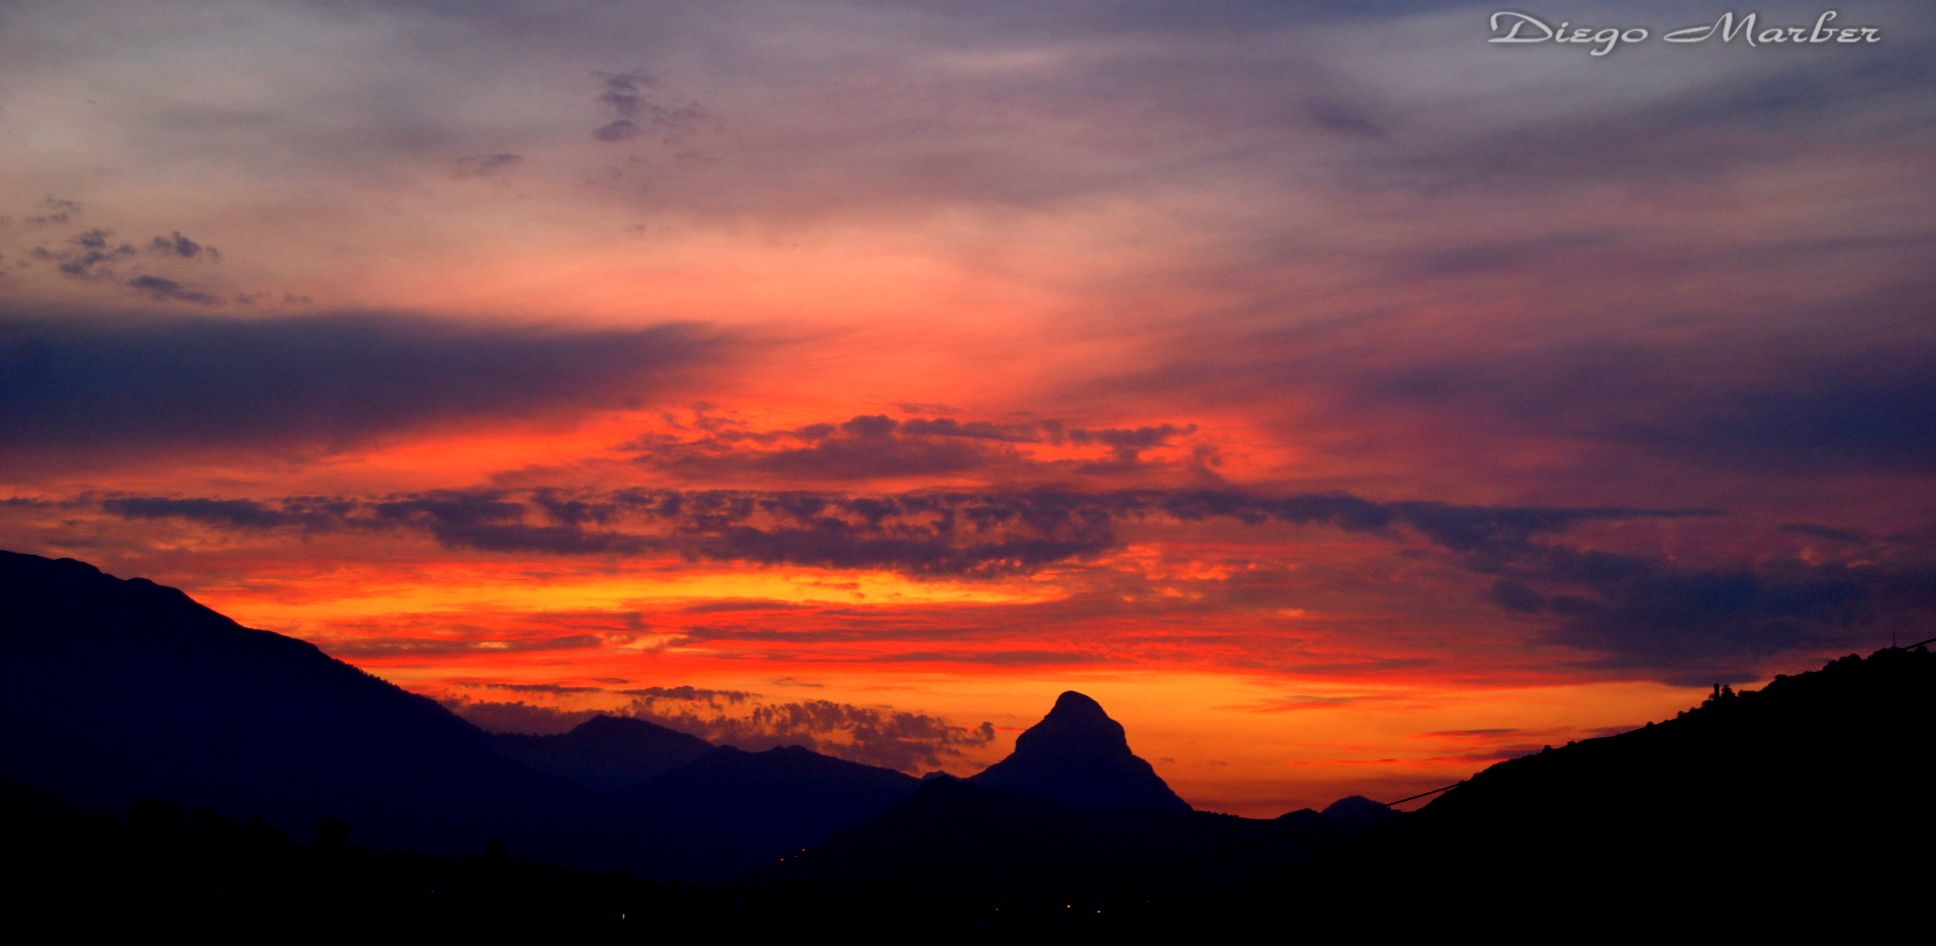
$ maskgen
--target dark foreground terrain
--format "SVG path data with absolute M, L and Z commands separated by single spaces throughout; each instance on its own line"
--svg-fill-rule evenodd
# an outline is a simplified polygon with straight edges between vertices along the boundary
M 1856 931 L 1924 921 L 1933 836 L 1922 802 L 1936 702 L 1936 659 L 1919 646 L 1842 659 L 1620 735 L 1570 744 L 1493 766 L 1409 815 L 1358 799 L 1265 821 L 1191 811 L 1131 749 L 1125 732 L 1092 699 L 1069 692 L 1018 743 L 1015 755 L 972 779 L 916 779 L 791 748 L 748 754 L 636 720 L 598 719 L 562 737 L 497 737 L 294 640 L 240 627 L 169 588 L 109 577 L 81 563 L 0 553 L 0 703 L 6 735 L 0 804 L 11 913 L 68 923 L 258 933 L 295 929 L 568 930 L 629 938 L 710 933 L 787 936 L 807 930 L 901 935 L 1065 929 L 1136 934 L 1279 929 L 1292 936 L 1492 930 L 1516 937 L 1570 937 L 1587 931 Z

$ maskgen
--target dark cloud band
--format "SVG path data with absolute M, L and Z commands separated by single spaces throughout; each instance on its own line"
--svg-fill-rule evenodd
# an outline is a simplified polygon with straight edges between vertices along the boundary
M 728 340 L 697 325 L 673 324 L 631 329 L 565 331 L 518 326 L 462 325 L 394 315 L 332 315 L 279 319 L 182 319 L 163 321 L 97 318 L 32 318 L 0 311 L 0 450 L 189 445 L 348 445 L 377 434 L 462 417 L 498 417 L 626 406 L 659 394 L 696 369 L 724 359 Z M 180 290 L 157 281 L 153 291 Z
M 1518 554 L 1540 536 L 1556 534 L 1584 521 L 1697 516 L 1712 510 L 1467 506 L 1423 501 L 1379 502 L 1343 493 L 1264 496 L 1235 491 L 1198 490 L 922 492 L 859 496 L 838 493 L 652 489 L 570 492 L 544 489 L 526 492 L 442 491 L 366 499 L 299 497 L 277 501 L 125 496 L 102 500 L 103 510 L 125 518 L 186 520 L 232 529 L 415 530 L 448 547 L 487 551 L 573 555 L 680 554 L 700 559 L 852 569 L 881 569 L 928 577 L 970 577 L 1033 572 L 1054 564 L 1093 557 L 1121 546 L 1117 529 L 1130 522 L 1223 520 L 1246 524 L 1326 525 L 1351 532 L 1409 531 L 1446 550 L 1496 558 Z

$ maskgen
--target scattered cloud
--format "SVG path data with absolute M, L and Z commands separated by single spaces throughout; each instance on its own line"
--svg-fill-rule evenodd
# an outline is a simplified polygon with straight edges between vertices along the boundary
M 656 78 L 641 69 L 622 72 L 594 72 L 603 86 L 597 100 L 612 120 L 592 130 L 593 137 L 608 144 L 632 140 L 649 131 L 672 141 L 696 129 L 707 116 L 695 103 L 669 107 L 646 97 L 644 90 L 659 83 Z
M 170 235 L 153 237 L 147 249 L 154 254 L 185 259 L 205 259 L 211 261 L 219 261 L 222 255 L 217 248 L 194 241 L 178 231 L 171 231 Z
M 127 283 L 129 287 L 157 301 L 186 302 L 201 305 L 218 305 L 222 301 L 210 293 L 192 289 L 175 280 L 146 274 L 131 278 Z
M 689 685 L 670 687 L 653 686 L 618 690 L 617 692 L 634 697 L 634 706 L 651 708 L 660 703 L 700 704 L 716 710 L 728 706 L 736 706 L 757 699 L 758 695 L 747 691 L 702 688 Z
M 1216 446 L 1196 439 L 1196 425 L 1161 424 L 1134 428 L 1089 428 L 1055 420 L 1023 421 L 964 420 L 948 416 L 899 418 L 881 413 L 782 429 L 754 430 L 727 418 L 703 415 L 694 420 L 696 430 L 643 435 L 621 446 L 641 463 L 682 479 L 718 483 L 782 479 L 793 482 L 844 482 L 904 479 L 966 479 L 1048 483 L 1071 477 L 1130 474 L 1181 474 L 1200 480 L 1203 466 L 1217 456 Z
M 823 700 L 757 703 L 744 712 L 722 713 L 659 700 L 634 702 L 627 714 L 706 738 L 710 742 L 754 750 L 794 744 L 857 762 L 911 772 L 929 770 L 993 742 L 995 728 L 987 722 L 969 728 L 930 714 Z
M 560 733 L 600 714 L 641 719 L 694 735 L 713 743 L 753 751 L 795 745 L 852 761 L 914 773 L 929 771 L 990 745 L 996 736 L 992 723 L 966 727 L 931 714 L 827 700 L 773 701 L 754 693 L 716 690 L 686 685 L 601 691 L 631 697 L 624 705 L 591 710 L 523 700 L 499 701 L 462 695 L 446 698 L 445 705 L 481 727 L 497 732 Z M 540 698 L 579 700 L 600 688 L 484 683 L 471 683 L 477 689 L 517 692 Z
M 69 224 L 73 218 L 81 214 L 83 206 L 80 202 L 69 199 L 50 196 L 44 198 L 37 207 L 38 212 L 24 217 L 27 223 L 34 226 L 60 226 Z
M 315 640 L 318 645 L 334 656 L 353 659 L 407 656 L 439 657 L 463 654 L 503 654 L 585 649 L 603 646 L 609 642 L 607 636 L 592 634 L 576 634 L 560 636 L 518 639 L 438 638 L 416 638 L 382 637 Z
M 35 247 L 31 254 L 34 259 L 54 263 L 60 273 L 70 277 L 83 280 L 114 277 L 112 264 L 135 255 L 137 251 L 132 244 L 114 241 L 112 231 L 97 228 L 84 231 L 69 239 L 65 245 L 52 249 L 42 246 Z
M 1867 536 L 1855 531 L 1817 524 L 1803 523 L 1786 523 L 1778 527 L 1780 531 L 1795 535 L 1841 543 L 1861 543 L 1869 540 Z
M 486 178 L 499 176 L 508 172 L 524 160 L 520 154 L 505 152 L 468 155 L 451 160 L 451 169 L 454 176 L 461 178 Z

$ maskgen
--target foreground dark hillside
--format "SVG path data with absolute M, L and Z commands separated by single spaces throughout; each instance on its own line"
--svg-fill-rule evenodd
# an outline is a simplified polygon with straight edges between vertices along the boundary
M 90 933 L 192 932 L 203 939 L 263 941 L 293 933 L 466 935 L 497 941 L 514 934 L 540 941 L 640 942 L 722 936 L 792 939 L 815 931 L 874 937 L 1003 935 L 1013 931 L 1122 929 L 1124 918 L 1060 909 L 990 911 L 947 896 L 911 898 L 880 889 L 831 894 L 790 884 L 657 882 L 624 874 L 580 871 L 517 857 L 496 844 L 460 857 L 366 847 L 344 823 L 326 818 L 304 833 L 284 832 L 257 819 L 235 819 L 212 810 L 144 799 L 119 812 L 91 812 L 31 787 L 0 780 L 0 870 L 6 871 L 8 916 L 17 923 L 82 924 Z
M 1848 659 L 1623 735 L 1568 745 L 1488 769 L 1419 814 L 1403 819 L 1303 812 L 1267 824 L 1189 812 L 1080 811 L 1047 799 L 1010 796 L 963 780 L 934 780 L 877 819 L 750 881 L 728 885 L 671 884 L 549 867 L 487 848 L 459 858 L 365 849 L 331 821 L 298 835 L 181 806 L 143 801 L 120 815 L 91 814 L 21 785 L 0 785 L 0 829 L 10 839 L 3 856 L 24 911 L 207 929 L 252 929 L 300 918 L 310 927 L 387 925 L 439 931 L 571 930 L 601 942 L 696 934 L 795 935 L 805 931 L 1003 935 L 1044 930 L 1115 934 L 1200 934 L 1291 919 L 1305 937 L 1479 929 L 1514 938 L 1570 938 L 1587 930 L 1872 932 L 1922 919 L 1931 840 L 1928 816 L 1917 811 L 1936 658 L 1917 649 Z
M 795 855 L 761 875 L 760 879 L 829 894 L 892 896 L 987 911 L 1118 907 L 1181 895 L 1219 891 L 1271 872 L 1306 863 L 1320 853 L 1371 836 L 1383 828 L 1386 819 L 1346 817 L 1303 809 L 1269 821 L 1196 811 L 1079 808 L 1053 799 L 1007 793 L 971 780 L 933 777 L 914 796 L 861 826 Z
M 486 839 L 499 836 L 555 856 L 584 851 L 591 839 L 574 836 L 560 815 L 569 787 L 501 757 L 485 734 L 429 701 L 332 659 L 309 643 L 242 627 L 175 590 L 140 579 L 121 581 L 83 563 L 0 552 L 0 719 L 9 734 L 0 776 L 60 793 L 90 807 L 121 808 L 143 797 L 181 800 L 302 830 L 324 814 L 350 821 L 365 835 L 388 844 L 446 851 L 474 850 Z
M 794 748 L 747 753 L 632 720 L 596 720 L 559 737 L 491 737 L 438 707 L 285 637 L 244 628 L 168 588 L 110 577 L 82 563 L 0 553 L 0 828 L 15 902 L 38 912 L 188 924 L 347 921 L 497 930 L 516 924 L 629 932 L 646 915 L 655 932 L 1092 929 L 1189 933 L 1294 920 L 1302 934 L 1375 927 L 1418 931 L 1501 923 L 1550 936 L 1615 925 L 1726 930 L 1784 924 L 1822 928 L 1917 920 L 1929 873 L 1933 819 L 1920 808 L 1936 714 L 1936 658 L 1918 646 L 1845 659 L 1620 735 L 1562 746 L 1488 768 L 1411 816 L 1360 801 L 1263 821 L 1190 811 L 1130 749 L 1128 736 L 1092 699 L 1069 692 L 988 777 L 924 781 Z
M 1672 719 L 1614 736 L 1571 744 L 1491 766 L 1371 843 L 1343 850 L 1222 901 L 1224 907 L 1262 897 L 1309 897 L 1350 909 L 1397 896 L 1422 917 L 1493 916 L 1504 900 L 1518 917 L 1596 914 L 1603 924 L 1684 917 L 1741 925 L 1870 921 L 1910 913 L 1932 876 L 1936 821 L 1925 809 L 1936 717 L 1936 656 L 1919 647 L 1837 659 L 1819 671 L 1778 678 L 1761 691 L 1722 694 Z
M 300 837 L 324 816 L 348 823 L 370 845 L 462 856 L 497 840 L 518 854 L 583 869 L 622 869 L 644 876 L 698 880 L 726 879 L 866 820 L 912 793 L 917 782 L 908 775 L 790 748 L 748 753 L 636 721 L 596 720 L 560 737 L 492 737 L 434 703 L 334 659 L 306 642 L 242 626 L 170 587 L 112 577 L 85 563 L 0 551 L 0 778 L 55 794 L 86 809 L 115 812 L 143 799 L 161 799 L 250 819 Z
M 1931 876 L 1932 816 L 1919 811 L 1919 791 L 1928 785 L 1932 724 L 1936 724 L 1936 658 L 1920 647 L 1839 659 L 1818 671 L 1778 678 L 1762 691 L 1722 694 L 1674 718 L 1615 736 L 1569 744 L 1490 767 L 1411 816 L 1342 805 L 1328 816 L 1306 811 L 1265 823 L 1190 812 L 1083 811 L 1045 799 L 1008 796 L 971 782 L 932 781 L 907 802 L 803 855 L 778 875 L 828 892 L 887 892 L 965 914 L 1013 908 L 1050 916 L 1054 908 L 1120 918 L 1127 928 L 1183 932 L 1295 914 L 1306 931 L 1364 924 L 1421 933 L 1447 924 L 1548 923 L 1548 931 L 1695 923 L 1711 929 L 1767 928 L 1779 924 L 1853 928 L 1909 918 Z

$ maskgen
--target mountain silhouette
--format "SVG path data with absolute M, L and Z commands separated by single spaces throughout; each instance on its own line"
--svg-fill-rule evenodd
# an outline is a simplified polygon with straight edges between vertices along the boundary
M 1482 921 L 1496 918 L 1498 897 L 1510 894 L 1521 922 L 1573 923 L 1582 916 L 1649 926 L 1691 918 L 1740 926 L 1776 919 L 1785 924 L 1832 924 L 1844 935 L 1919 901 L 1896 895 L 1936 849 L 1936 821 L 1920 810 L 1919 788 L 1928 784 L 1929 735 L 1936 720 L 1936 657 L 1919 647 L 1841 658 L 1816 671 L 1777 678 L 1759 691 L 1725 691 L 1679 716 L 1618 734 L 1571 743 L 1492 765 L 1366 844 L 1344 848 L 1286 874 L 1265 878 L 1217 907 L 1234 910 L 1276 891 L 1296 888 L 1346 911 L 1376 909 L 1388 889 L 1403 888 L 1411 916 Z
M 311 644 L 237 624 L 177 591 L 142 579 L 120 580 L 84 563 L 0 551 L 0 726 L 8 736 L 0 776 L 96 810 L 119 810 L 148 797 L 210 808 L 232 817 L 258 818 L 294 836 L 308 836 L 324 816 L 348 823 L 365 844 L 454 854 L 475 853 L 494 840 L 523 855 L 590 870 L 624 869 L 648 876 L 713 879 L 760 864 L 855 824 L 905 798 L 917 782 L 908 776 L 792 748 L 746 754 L 635 719 L 593 720 L 559 737 L 490 736 L 436 704 L 329 657 Z
M 599 715 L 560 735 L 498 734 L 493 737 L 499 751 L 507 757 L 595 791 L 616 791 L 640 787 L 652 778 L 692 762 L 717 748 L 703 739 L 644 720 Z
M 613 912 L 589 874 L 506 873 L 504 852 L 583 871 L 736 883 L 729 887 L 625 888 L 699 923 L 750 910 L 785 932 L 808 913 L 843 929 L 858 916 L 950 917 L 980 928 L 994 913 L 1066 926 L 1080 907 L 1127 930 L 1195 933 L 1224 921 L 1278 920 L 1293 908 L 1306 931 L 1374 917 L 1384 926 L 1493 923 L 1544 934 L 1610 924 L 1813 922 L 1842 930 L 1920 910 L 1916 884 L 1936 837 L 1936 821 L 1919 809 L 1936 706 L 1936 658 L 1919 646 L 1842 659 L 1750 692 L 1725 691 L 1672 719 L 1495 764 L 1406 816 L 1361 796 L 1263 821 L 1190 810 L 1130 748 L 1122 727 L 1088 696 L 1066 692 L 1006 759 L 971 779 L 912 777 L 791 747 L 750 753 L 635 719 L 597 718 L 557 737 L 492 737 L 442 708 L 287 637 L 242 627 L 171 588 L 109 576 L 83 563 L 0 551 L 0 825 L 60 868 L 51 893 L 108 901 L 141 884 L 155 904 L 190 889 L 208 911 L 225 909 L 238 889 L 274 890 L 278 906 L 301 907 L 306 878 L 335 871 L 332 889 L 355 889 L 368 856 L 343 854 L 344 833 L 375 850 L 407 848 L 456 858 L 381 860 L 387 909 L 447 917 L 426 892 L 464 885 L 479 906 L 522 888 L 493 878 L 551 885 L 558 910 Z M 177 857 L 191 858 L 195 877 L 166 886 Z M 214 811 L 191 819 L 151 798 Z M 126 824 L 90 812 L 133 811 Z
M 600 802 L 647 820 L 652 875 L 704 880 L 727 879 L 862 823 L 913 793 L 918 780 L 896 771 L 833 758 L 794 745 L 753 752 L 720 745 L 645 720 L 600 715 L 560 735 L 499 734 L 493 737 L 500 753 L 598 794 Z
M 1327 806 L 1321 813 L 1323 817 L 1335 819 L 1355 818 L 1378 819 L 1390 819 L 1400 814 L 1385 804 L 1361 795 L 1350 795 L 1339 799 Z
M 1070 912 L 1118 917 L 1123 929 L 1194 934 L 1229 922 L 1240 930 L 1295 910 L 1306 930 L 1340 929 L 1376 918 L 1382 929 L 1438 931 L 1448 919 L 1527 932 L 1575 930 L 1583 920 L 1611 930 L 1693 922 L 1742 930 L 1770 922 L 1851 932 L 1915 915 L 1920 899 L 1908 893 L 1936 842 L 1936 821 L 1918 809 L 1936 708 L 1936 657 L 1915 647 L 1842 658 L 1815 672 L 1778 678 L 1761 691 L 1726 692 L 1672 719 L 1494 764 L 1410 815 L 1358 795 L 1263 822 L 1197 812 L 1080 809 L 1045 797 L 994 790 L 981 779 L 931 779 L 911 799 L 775 868 L 774 877 L 832 893 L 865 892 L 1012 922 L 1067 925 Z M 1096 729 L 1097 710 L 1078 704 L 1083 728 Z
M 626 803 L 654 811 L 683 813 L 677 818 L 661 819 L 654 842 L 667 875 L 711 879 L 731 878 L 861 824 L 913 794 L 920 781 L 900 772 L 833 758 L 794 746 L 751 752 L 722 746 L 624 796 Z
M 118 808 L 144 797 L 180 800 L 270 822 L 294 833 L 306 833 L 321 815 L 347 819 L 371 842 L 449 851 L 478 850 L 489 837 L 505 837 L 549 854 L 571 854 L 575 831 L 552 814 L 567 808 L 568 786 L 501 758 L 486 735 L 437 705 L 327 656 L 311 644 L 241 626 L 174 590 L 139 579 L 121 581 L 82 563 L 0 552 L 0 721 L 8 735 L 0 776 L 59 792 L 91 807 Z
M 1047 798 L 1079 809 L 1107 810 L 1190 811 L 1190 806 L 1173 792 L 1147 762 L 1131 752 L 1125 731 L 1094 699 L 1072 690 L 1061 694 L 1049 713 L 1038 723 L 1018 736 L 1013 754 L 971 778 L 978 785 L 1013 794 Z

